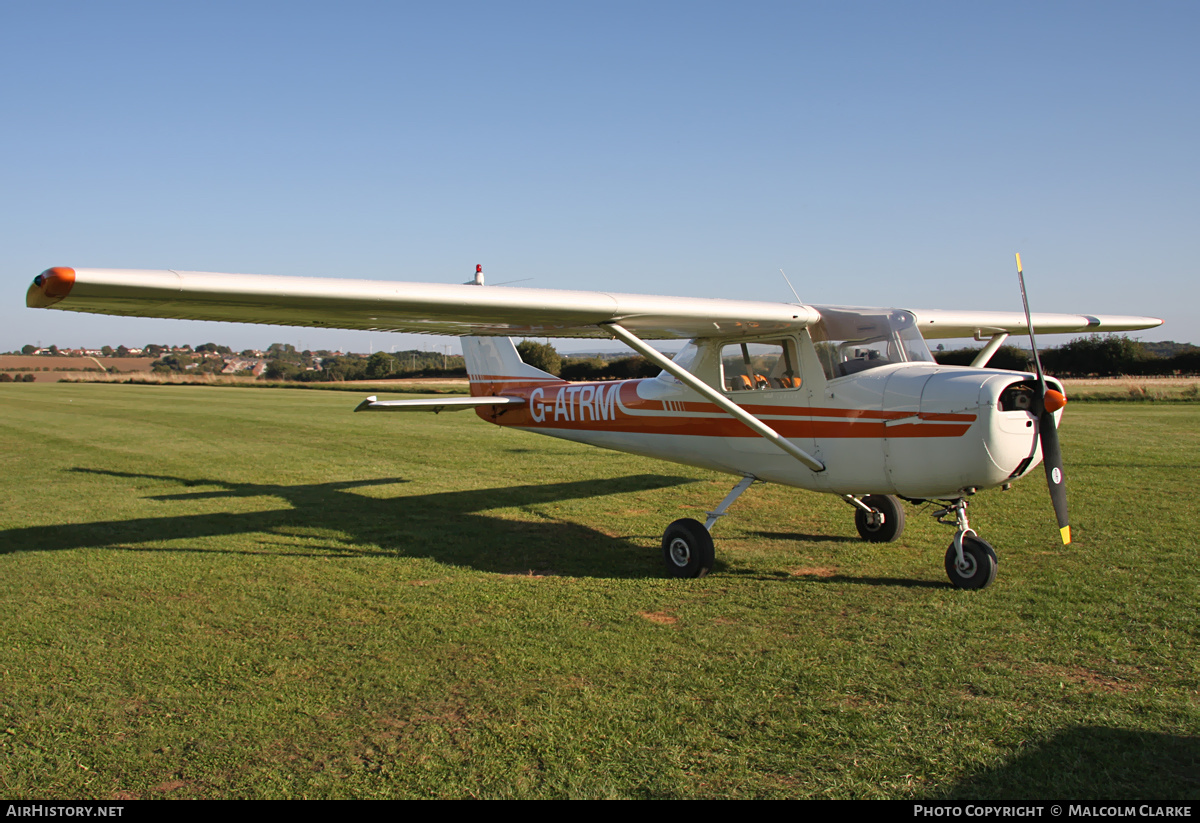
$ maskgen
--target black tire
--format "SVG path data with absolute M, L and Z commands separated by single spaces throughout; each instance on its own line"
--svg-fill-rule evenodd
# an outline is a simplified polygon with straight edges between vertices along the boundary
M 957 565 L 957 557 L 953 542 L 949 547 L 945 560 L 945 568 L 950 581 L 955 588 L 973 590 L 986 588 L 995 580 L 998 562 L 997 557 L 991 545 L 976 537 L 968 535 L 963 538 L 963 555 L 967 568 L 960 570 Z
M 890 495 L 869 495 L 861 499 L 863 503 L 883 516 L 883 523 L 872 523 L 869 515 L 859 507 L 855 508 L 855 525 L 861 537 L 868 542 L 893 542 L 901 537 L 905 524 L 905 514 L 903 506 L 899 499 Z
M 715 550 L 711 535 L 703 525 L 694 519 L 686 518 L 674 522 L 665 530 L 662 540 L 663 555 L 669 574 L 674 577 L 687 578 L 697 578 L 705 576 L 713 567 L 715 560 Z

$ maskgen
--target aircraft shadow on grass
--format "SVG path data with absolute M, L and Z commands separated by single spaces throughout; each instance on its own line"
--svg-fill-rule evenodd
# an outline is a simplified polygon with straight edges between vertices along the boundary
M 1200 738 L 1125 729 L 1086 726 L 1067 729 L 1039 746 L 1033 747 L 1007 764 L 972 775 L 949 787 L 936 798 L 942 800 L 999 798 L 1065 800 L 1076 802 L 1122 799 L 1121 805 L 1133 805 L 1138 801 L 1197 800 L 1200 796 Z
M 153 500 L 168 502 L 250 497 L 277 497 L 290 505 L 265 511 L 174 515 L 11 529 L 0 532 L 0 553 L 108 547 L 153 551 L 221 551 L 239 553 L 323 556 L 410 556 L 500 573 L 549 573 L 575 576 L 642 577 L 658 573 L 659 549 L 623 536 L 613 536 L 569 521 L 554 519 L 553 512 L 540 508 L 525 513 L 541 520 L 511 520 L 484 513 L 495 509 L 539 507 L 556 502 L 654 490 L 694 482 L 691 478 L 647 474 L 616 478 L 375 498 L 352 492 L 358 489 L 411 482 L 397 477 L 291 485 L 235 483 L 218 480 L 76 468 L 70 471 L 111 477 L 168 482 L 205 489 L 147 496 Z M 176 542 L 224 535 L 254 535 L 252 547 L 218 549 L 180 545 Z M 175 545 L 147 548 L 138 544 L 170 541 Z
M 562 519 L 539 507 L 557 502 L 655 490 L 694 482 L 693 478 L 644 474 L 606 479 L 505 487 L 376 498 L 353 493 L 356 489 L 409 483 L 405 478 L 393 477 L 295 485 L 236 483 L 217 479 L 180 477 L 77 467 L 68 471 L 116 478 L 159 481 L 197 490 L 149 495 L 145 498 L 167 503 L 236 498 L 275 497 L 290 505 L 265 511 L 186 514 L 0 530 L 0 553 L 93 548 L 119 548 L 142 551 L 213 551 L 227 553 L 315 556 L 389 556 L 424 557 L 442 563 L 507 574 L 556 574 L 583 577 L 634 577 L 661 576 L 659 535 L 612 535 Z M 946 584 L 910 579 L 836 577 L 813 582 L 944 588 Z M 249 548 L 244 541 L 237 547 L 139 545 L 225 536 L 255 535 Z M 855 542 L 854 538 L 758 532 L 773 539 Z M 486 514 L 494 509 L 523 509 L 538 520 L 516 520 Z M 716 569 L 728 571 L 718 558 Z

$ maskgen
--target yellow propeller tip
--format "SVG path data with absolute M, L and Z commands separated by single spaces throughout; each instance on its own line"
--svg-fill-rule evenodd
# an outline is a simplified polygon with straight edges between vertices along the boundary
M 1073 541 L 1071 540 L 1070 525 L 1060 528 L 1062 540 L 1064 545 L 1068 545 Z

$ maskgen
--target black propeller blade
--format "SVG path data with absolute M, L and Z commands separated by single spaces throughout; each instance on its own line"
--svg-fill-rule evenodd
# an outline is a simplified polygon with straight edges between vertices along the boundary
M 1016 259 L 1020 286 L 1035 363 L 1038 387 L 1035 412 L 1038 416 L 1038 431 L 1049 492 L 1064 545 L 1069 545 L 1071 540 L 1065 484 L 1065 474 L 1062 455 L 1053 413 L 1065 405 L 1066 397 L 1061 393 L 1048 387 L 1040 361 L 1023 276 L 1021 260 L 1018 252 Z

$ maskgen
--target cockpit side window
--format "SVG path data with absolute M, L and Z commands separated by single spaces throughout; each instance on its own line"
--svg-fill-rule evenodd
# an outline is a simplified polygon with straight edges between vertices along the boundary
M 801 376 L 794 347 L 790 340 L 725 343 L 721 351 L 722 386 L 726 392 L 741 392 L 795 389 L 801 387 Z

